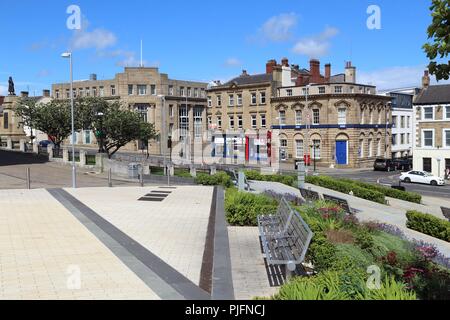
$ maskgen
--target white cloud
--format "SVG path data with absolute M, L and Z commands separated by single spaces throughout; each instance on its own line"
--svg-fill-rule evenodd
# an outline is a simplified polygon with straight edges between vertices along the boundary
M 320 34 L 302 39 L 296 43 L 292 51 L 297 54 L 305 55 L 311 58 L 318 58 L 327 55 L 329 51 L 331 44 L 330 40 L 334 37 L 339 33 L 339 29 L 332 27 L 326 27 L 324 31 Z
M 357 80 L 359 83 L 376 85 L 378 89 L 384 90 L 385 89 L 392 89 L 404 87 L 410 87 L 414 86 L 421 87 L 421 83 L 424 71 L 428 67 L 425 65 L 420 65 L 416 66 L 398 66 L 367 72 L 361 71 Z M 449 83 L 449 81 L 441 81 L 438 83 L 435 79 L 435 77 L 432 77 L 432 84 L 440 84 Z
M 98 50 L 104 49 L 115 45 L 117 41 L 117 38 L 114 33 L 104 29 L 96 29 L 92 31 L 83 31 L 85 30 L 76 31 L 71 41 L 71 46 L 74 50 L 81 49 L 94 48 Z
M 255 37 L 257 41 L 258 40 L 274 42 L 282 42 L 290 40 L 292 36 L 291 30 L 296 26 L 298 22 L 298 18 L 297 14 L 293 13 L 285 13 L 275 16 L 274 16 L 267 20 L 258 31 L 258 35 Z
M 224 64 L 227 67 L 238 67 L 242 65 L 242 63 L 239 59 L 235 58 L 230 58 L 226 60 Z
M 70 41 L 70 45 L 73 50 L 93 48 L 97 50 L 102 50 L 115 45 L 117 43 L 117 39 L 116 35 L 112 32 L 108 30 L 101 28 L 97 28 L 91 31 L 89 29 L 90 24 L 87 18 L 84 15 L 82 18 L 82 25 L 80 30 L 74 30 L 73 35 Z

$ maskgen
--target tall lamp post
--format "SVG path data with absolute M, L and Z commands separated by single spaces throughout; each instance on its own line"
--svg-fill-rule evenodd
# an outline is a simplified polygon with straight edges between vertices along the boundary
M 162 102 L 162 107 L 161 112 L 162 116 L 161 139 L 161 151 L 163 154 L 163 162 L 166 173 L 168 177 L 168 183 L 170 186 L 170 176 L 169 167 L 167 161 L 167 151 L 169 140 L 168 140 L 166 121 L 166 114 L 165 105 L 166 97 L 163 95 L 158 95 Z
M 99 140 L 99 149 L 98 153 L 102 154 L 105 153 L 104 142 L 103 122 L 103 120 L 104 114 L 101 112 L 97 112 L 97 115 L 96 113 L 99 123 L 99 127 L 97 130 L 97 131 L 96 135 Z
M 75 151 L 75 143 L 74 139 L 75 139 L 74 117 L 74 105 L 73 84 L 73 56 L 72 52 L 66 52 L 62 54 L 62 58 L 68 58 L 70 63 L 70 88 L 71 110 L 71 124 L 72 136 L 71 140 L 72 150 L 72 186 L 74 189 L 77 188 L 76 177 Z

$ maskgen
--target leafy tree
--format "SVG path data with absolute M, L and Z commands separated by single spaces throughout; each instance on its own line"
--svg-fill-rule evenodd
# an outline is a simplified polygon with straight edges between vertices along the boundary
M 431 74 L 435 75 L 437 80 L 448 80 L 450 76 L 450 61 L 439 63 L 436 59 L 446 59 L 450 52 L 450 0 L 433 0 L 430 9 L 432 12 L 432 16 L 433 20 L 428 29 L 428 38 L 433 41 L 424 45 L 423 47 L 427 55 L 431 62 L 428 67 Z
M 52 142 L 59 148 L 62 143 L 70 136 L 72 131 L 71 122 L 71 112 L 70 103 L 64 100 L 54 100 L 45 104 L 40 104 L 36 106 L 36 111 L 32 120 L 33 127 L 47 134 Z
M 28 98 L 21 98 L 18 103 L 16 107 L 15 112 L 16 116 L 22 119 L 21 123 L 25 126 L 27 127 L 34 128 L 36 119 L 37 117 L 37 100 L 34 98 L 26 97 Z
M 154 139 L 157 135 L 153 124 L 143 122 L 138 114 L 132 111 L 121 108 L 120 103 L 114 103 L 104 110 L 102 118 L 96 117 L 92 127 L 93 130 L 98 133 L 97 138 L 98 140 L 103 139 L 104 147 L 109 159 L 122 148 L 132 141 L 140 140 L 147 141 Z

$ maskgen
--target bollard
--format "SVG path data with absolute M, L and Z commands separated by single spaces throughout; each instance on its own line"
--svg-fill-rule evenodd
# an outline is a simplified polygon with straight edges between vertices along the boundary
M 31 188 L 30 170 L 30 168 L 27 168 L 26 171 L 26 179 L 27 189 L 30 190 Z
M 108 174 L 108 184 L 109 188 L 112 188 L 113 187 L 112 180 L 112 170 L 110 167 Z

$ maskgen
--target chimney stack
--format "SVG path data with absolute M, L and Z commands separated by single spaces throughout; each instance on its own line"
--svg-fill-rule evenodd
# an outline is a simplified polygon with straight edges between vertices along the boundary
M 282 66 L 285 67 L 289 67 L 289 62 L 288 58 L 283 58 L 282 61 Z
M 267 74 L 271 74 L 273 73 L 273 69 L 277 66 L 277 61 L 274 59 L 270 60 L 269 60 L 266 65 L 266 72 Z
M 331 64 L 329 63 L 325 65 L 325 83 L 329 83 L 331 78 Z
M 315 59 L 311 59 L 313 60 L 310 60 L 310 83 L 319 83 L 321 82 L 320 67 L 320 61 Z
M 303 74 L 299 74 L 296 81 L 296 86 L 302 86 L 304 83 L 304 76 Z
M 249 75 L 248 74 L 247 70 L 243 70 L 242 73 L 241 77 L 245 77 Z
M 43 97 L 50 97 L 50 90 L 43 90 Z
M 348 83 L 356 83 L 356 67 L 352 66 L 352 62 L 350 61 L 346 63 L 345 74 L 345 82 Z
M 29 92 L 27 91 L 21 91 L 21 96 L 22 98 L 26 98 L 29 97 Z
M 424 71 L 424 76 L 422 78 L 422 87 L 425 89 L 429 87 L 430 85 L 431 80 L 429 75 L 429 71 L 427 70 Z
M 90 81 L 97 81 L 97 74 L 94 74 L 94 73 L 90 75 Z

